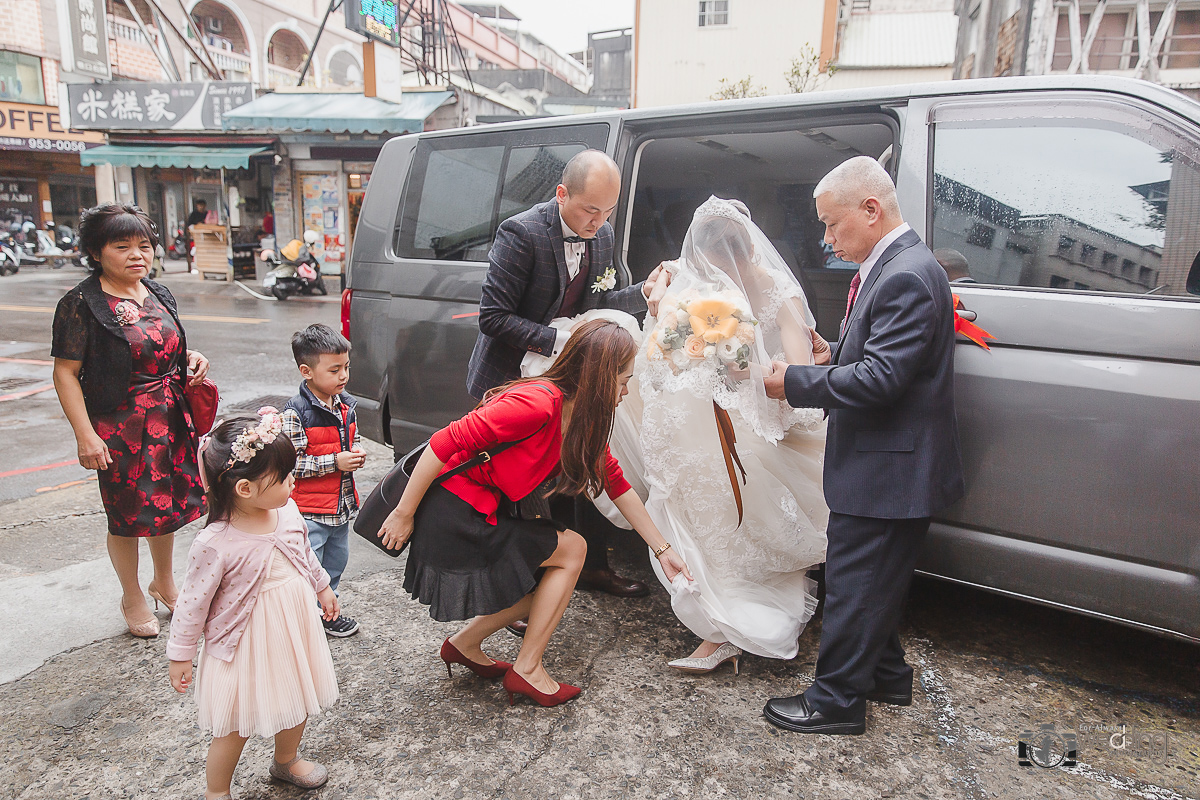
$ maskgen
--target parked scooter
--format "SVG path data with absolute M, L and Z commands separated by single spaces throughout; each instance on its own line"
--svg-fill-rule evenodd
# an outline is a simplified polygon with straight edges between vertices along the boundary
M 293 240 L 283 247 L 278 254 L 273 250 L 265 249 L 260 252 L 259 258 L 273 267 L 264 278 L 263 285 L 277 300 L 283 301 L 294 294 L 301 293 L 310 295 L 315 292 L 325 296 L 328 292 L 320 271 L 320 263 L 310 250 L 319 240 L 319 234 L 314 231 L 304 231 L 304 241 Z
M 21 258 L 19 249 L 10 233 L 0 233 L 0 276 L 4 276 L 18 273 L 21 263 Z
M 174 240 L 171 246 L 171 251 L 176 258 L 188 258 L 189 245 L 187 233 L 185 225 L 181 223 L 176 228 Z

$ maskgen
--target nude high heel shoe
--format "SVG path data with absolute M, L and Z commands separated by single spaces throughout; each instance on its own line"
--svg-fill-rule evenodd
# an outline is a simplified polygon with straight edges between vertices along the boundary
M 131 634 L 136 637 L 149 639 L 158 637 L 160 631 L 159 621 L 152 614 L 149 620 L 138 622 L 133 621 L 126 610 L 122 600 L 120 607 L 122 615 L 125 620 Z
M 160 603 L 167 608 L 169 613 L 173 614 L 175 609 L 175 604 L 168 602 L 152 583 L 147 588 L 147 592 L 151 598 L 155 601 L 155 609 L 157 610 Z
M 683 672 L 694 674 L 707 674 L 713 672 L 722 664 L 728 661 L 732 661 L 735 675 L 739 674 L 740 659 L 744 651 L 727 642 L 720 645 L 711 655 L 701 658 L 682 658 L 668 662 L 668 666 Z

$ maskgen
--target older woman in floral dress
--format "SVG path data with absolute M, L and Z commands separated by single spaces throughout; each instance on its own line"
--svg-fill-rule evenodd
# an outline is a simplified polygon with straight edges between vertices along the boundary
M 172 611 L 178 594 L 172 571 L 173 533 L 204 513 L 204 498 L 198 472 L 195 430 L 183 387 L 189 370 L 193 384 L 204 380 L 209 364 L 200 353 L 188 350 L 173 296 L 167 288 L 146 278 L 159 239 L 150 218 L 136 206 L 107 204 L 85 211 L 80 224 L 80 244 L 92 274 L 60 299 L 53 322 L 54 384 L 64 411 L 74 431 L 81 466 L 96 470 L 102 502 L 108 517 L 108 552 L 122 586 L 121 611 L 132 635 L 149 639 L 158 635 L 159 623 L 149 608 L 138 581 L 138 538 L 147 538 L 155 574 L 146 591 Z

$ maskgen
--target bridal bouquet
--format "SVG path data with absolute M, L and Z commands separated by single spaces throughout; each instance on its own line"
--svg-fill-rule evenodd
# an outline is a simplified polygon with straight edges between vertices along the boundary
M 668 293 L 662 300 L 656 325 L 648 339 L 647 356 L 650 361 L 667 361 L 676 373 L 707 362 L 723 367 L 733 363 L 741 370 L 747 370 L 757 323 L 743 294 L 732 290 L 712 291 L 688 289 L 677 295 Z

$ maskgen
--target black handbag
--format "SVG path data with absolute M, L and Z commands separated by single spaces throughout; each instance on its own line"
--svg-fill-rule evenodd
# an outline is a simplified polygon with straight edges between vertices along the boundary
M 508 516 L 514 519 L 530 521 L 535 520 L 549 520 L 551 516 L 549 499 L 557 484 L 557 477 L 552 477 L 545 481 L 524 497 L 514 501 L 502 496 L 500 510 Z
M 398 549 L 391 549 L 385 545 L 379 533 L 385 519 L 397 506 L 419 459 L 429 444 L 427 440 L 397 461 L 395 465 L 370 493 L 361 505 L 353 526 L 355 532 L 389 556 L 396 557 L 401 554 L 411 537 Z M 440 484 L 447 479 L 487 462 L 503 451 L 523 442 L 540 432 L 540 429 L 519 440 L 503 443 L 480 453 L 436 478 L 429 488 Z M 544 517 L 549 517 L 548 500 Z M 529 497 L 537 493 L 542 487 L 538 488 Z

